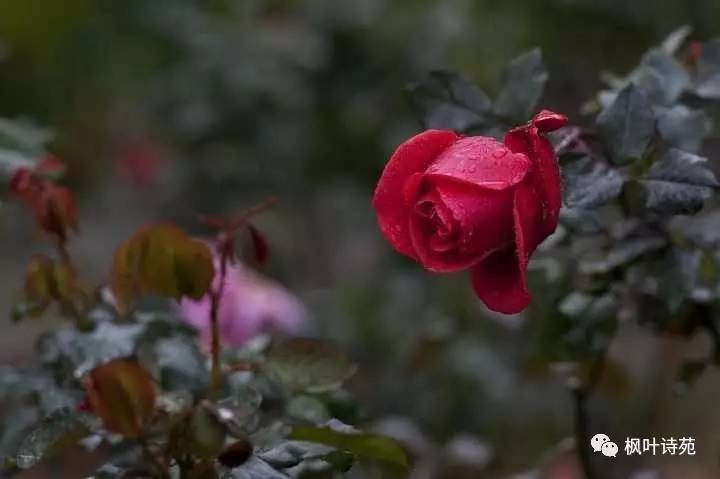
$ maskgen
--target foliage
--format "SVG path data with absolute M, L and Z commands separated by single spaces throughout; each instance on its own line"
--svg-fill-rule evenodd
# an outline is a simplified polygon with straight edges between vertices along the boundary
M 214 242 L 197 240 L 172 223 L 143 226 L 115 250 L 108 287 L 99 287 L 93 295 L 82 285 L 66 244 L 69 239 L 64 228 L 45 228 L 44 218 L 35 215 L 38 225 L 55 240 L 58 259 L 42 254 L 30 260 L 22 297 L 12 312 L 16 321 L 42 316 L 52 304 L 75 324 L 41 335 L 36 348 L 42 363 L 38 369 L 4 369 L 0 399 L 32 413 L 19 418 L 18 430 L 3 428 L 2 443 L 6 473 L 28 469 L 78 443 L 95 451 L 107 446 L 113 450 L 109 460 L 93 477 L 100 478 L 143 477 L 195 477 L 252 478 L 325 477 L 333 471 L 348 471 L 357 461 L 372 460 L 403 470 L 409 465 L 406 453 L 393 439 L 356 430 L 329 415 L 329 403 L 353 374 L 356 367 L 338 349 L 317 339 L 271 338 L 243 349 L 221 348 L 220 341 L 213 341 L 209 362 L 191 331 L 174 317 L 154 310 L 142 311 L 135 306 L 150 294 L 171 299 L 212 297 L 213 306 L 208 320 L 217 332 L 217 316 L 226 267 L 235 260 L 236 232 L 245 229 L 249 232 L 259 261 L 267 257 L 268 247 L 263 234 L 250 222 L 250 217 L 275 202 L 271 200 L 230 218 L 203 215 L 200 221 L 218 230 Z M 43 188 L 53 188 L 59 177 L 39 179 L 42 163 L 12 169 L 11 188 L 21 200 L 28 189 L 16 187 L 21 181 L 41 181 Z M 307 403 L 318 412 L 310 415 Z
M 235 257 L 238 231 L 249 233 L 259 263 L 267 260 L 268 240 L 249 219 L 260 207 L 232 217 L 201 216 L 200 222 L 218 232 L 213 242 L 203 243 L 175 224 L 144 225 L 116 250 L 108 284 L 90 289 L 66 247 L 79 223 L 72 190 L 61 183 L 65 165 L 46 153 L 47 132 L 4 120 L 0 125 L 0 169 L 15 197 L 25 203 L 57 251 L 30 258 L 22 293 L 11 314 L 16 321 L 37 318 L 54 308 L 72 322 L 41 336 L 37 343 L 38 367 L 0 370 L 0 396 L 10 412 L 1 430 L 0 445 L 8 473 L 30 468 L 74 444 L 109 452 L 109 460 L 93 477 L 199 477 L 254 478 L 321 477 L 363 471 L 369 461 L 401 477 L 413 462 L 430 461 L 439 469 L 444 459 L 428 449 L 412 458 L 395 439 L 362 429 L 365 419 L 344 388 L 357 368 L 338 348 L 318 339 L 261 337 L 241 348 L 220 348 L 218 335 L 209 356 L 199 348 L 193 333 L 168 312 L 155 308 L 148 294 L 173 299 L 213 296 L 216 311 L 223 282 L 212 278 Z M 709 357 L 690 360 L 678 375 L 683 384 L 690 383 L 720 357 L 720 336 L 717 332 L 720 222 L 713 195 L 719 184 L 702 149 L 712 129 L 711 107 L 720 97 L 720 40 L 708 41 L 695 56 L 681 30 L 642 57 L 640 65 L 625 77 L 607 76 L 609 86 L 583 107 L 587 118 L 571 117 L 571 125 L 553 135 L 565 181 L 561 228 L 545 244 L 534 287 L 548 292 L 530 313 L 534 348 L 527 354 L 547 368 L 568 366 L 567 384 L 574 390 L 590 391 L 620 320 L 638 320 L 658 332 L 686 336 L 702 328 L 716 345 Z M 537 48 L 510 61 L 494 101 L 466 76 L 449 70 L 435 70 L 407 87 L 411 101 L 426 128 L 447 128 L 470 134 L 498 135 L 509 126 L 527 120 L 542 104 L 543 89 L 551 79 Z M 421 337 L 421 348 L 405 351 L 412 367 L 423 368 L 453 332 L 413 325 L 396 334 Z M 208 124 L 185 122 L 187 137 L 200 138 L 209 130 Z M 487 360 L 487 356 L 460 340 L 449 354 L 470 351 L 474 359 Z M 189 63 L 181 69 L 191 79 L 206 71 Z M 438 368 L 449 383 L 457 379 L 442 364 Z M 480 447 L 464 441 L 461 450 L 471 449 L 481 458 Z M 374 304 L 364 304 L 369 331 Z M 175 20 L 195 25 L 193 14 Z M 487 461 L 478 461 L 470 470 L 483 469 Z M 221 253 L 213 260 L 213 247 Z M 479 361 L 467 367 L 476 371 Z

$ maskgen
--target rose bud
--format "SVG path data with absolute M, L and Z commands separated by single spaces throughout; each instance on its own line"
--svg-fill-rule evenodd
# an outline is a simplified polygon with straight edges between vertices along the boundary
M 556 229 L 561 203 L 560 176 L 554 149 L 543 133 L 560 128 L 567 123 L 566 116 L 543 110 L 527 124 L 509 130 L 502 143 L 491 137 L 463 136 L 447 130 L 429 130 L 419 134 L 400 145 L 386 165 L 374 193 L 373 203 L 382 233 L 397 251 L 416 260 L 427 270 L 442 273 L 469 270 L 475 293 L 491 310 L 507 314 L 518 313 L 527 307 L 531 299 L 527 284 L 526 270 L 529 258 L 539 244 Z

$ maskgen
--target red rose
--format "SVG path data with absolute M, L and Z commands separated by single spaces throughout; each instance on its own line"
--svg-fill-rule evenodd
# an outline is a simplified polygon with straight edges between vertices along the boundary
M 469 269 L 476 294 L 492 310 L 508 314 L 521 312 L 531 302 L 525 274 L 529 257 L 540 243 L 556 229 L 561 202 L 560 176 L 554 149 L 542 133 L 557 129 L 567 124 L 566 116 L 543 110 L 529 124 L 511 129 L 505 137 L 504 144 L 493 138 L 480 136 L 466 137 L 447 130 L 428 130 L 410 139 L 398 147 L 385 168 L 374 193 L 373 205 L 377 212 L 380 229 L 396 250 L 420 262 L 427 270 L 435 272 L 452 272 Z

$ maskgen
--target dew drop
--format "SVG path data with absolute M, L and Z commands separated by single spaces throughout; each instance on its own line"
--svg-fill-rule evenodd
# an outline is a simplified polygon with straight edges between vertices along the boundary
M 502 158 L 506 156 L 507 152 L 505 149 L 498 149 L 493 152 L 493 157 L 497 158 L 498 159 Z

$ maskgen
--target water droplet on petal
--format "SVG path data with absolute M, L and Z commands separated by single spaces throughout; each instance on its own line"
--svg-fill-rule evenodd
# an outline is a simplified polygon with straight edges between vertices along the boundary
M 498 149 L 493 152 L 493 156 L 496 158 L 502 158 L 507 155 L 507 150 L 503 149 Z

